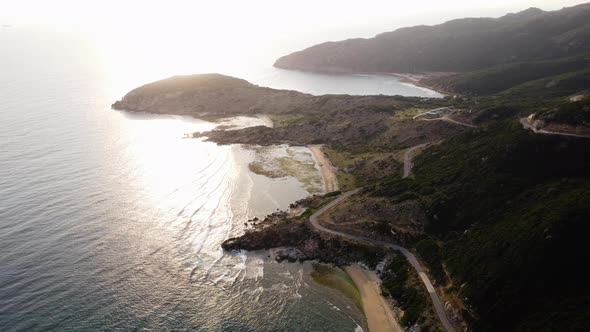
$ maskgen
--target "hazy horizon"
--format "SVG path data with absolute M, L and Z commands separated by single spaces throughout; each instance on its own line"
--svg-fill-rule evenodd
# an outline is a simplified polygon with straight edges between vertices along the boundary
M 317 4 L 310 1 L 303 1 L 287 8 L 264 1 L 241 3 L 226 1 L 211 3 L 176 0 L 165 2 L 146 2 L 128 1 L 123 3 L 105 2 L 98 4 L 83 4 L 69 0 L 60 0 L 49 3 L 31 0 L 13 3 L 5 7 L 0 15 L 0 24 L 6 29 L 20 29 L 28 36 L 17 42 L 30 44 L 33 48 L 36 41 L 53 40 L 58 54 L 60 43 L 78 43 L 96 53 L 95 64 L 111 72 L 128 72 L 124 76 L 156 78 L 177 74 L 212 72 L 240 75 L 255 67 L 270 67 L 278 57 L 322 42 L 356 38 L 367 38 L 402 27 L 424 24 L 433 25 L 457 18 L 479 16 L 499 17 L 509 12 L 516 12 L 535 6 L 545 10 L 556 10 L 584 2 L 571 0 L 555 1 L 496 1 L 492 4 L 482 0 L 466 1 L 447 1 L 443 4 L 431 0 L 396 3 L 385 1 L 369 1 L 361 6 L 353 3 L 328 1 Z M 0 41 L 10 38 L 0 33 Z

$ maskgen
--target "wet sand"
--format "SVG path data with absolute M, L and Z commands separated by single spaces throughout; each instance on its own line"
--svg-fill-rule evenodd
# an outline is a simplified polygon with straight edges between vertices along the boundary
M 386 300 L 381 294 L 379 284 L 379 279 L 374 272 L 365 270 L 357 264 L 350 265 L 352 266 L 345 267 L 345 271 L 349 274 L 359 289 L 363 303 L 363 308 L 366 316 L 368 328 L 370 332 L 402 332 L 403 330 L 397 320 Z
M 339 190 L 339 187 L 336 175 L 335 169 L 331 163 L 325 155 L 321 149 L 323 147 L 320 145 L 310 145 L 309 148 L 314 158 L 318 164 L 320 168 L 320 172 L 324 182 L 324 188 L 325 192 L 331 192 Z

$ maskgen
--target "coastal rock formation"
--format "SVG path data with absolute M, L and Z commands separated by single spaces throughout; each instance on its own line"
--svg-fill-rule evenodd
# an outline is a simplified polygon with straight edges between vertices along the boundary
M 382 248 L 372 247 L 357 243 L 350 242 L 338 237 L 319 233 L 313 231 L 308 220 L 308 214 L 292 217 L 286 212 L 276 212 L 260 220 L 252 223 L 253 227 L 247 230 L 243 235 L 228 239 L 222 243 L 222 248 L 229 251 L 234 250 L 246 250 L 250 251 L 266 249 L 273 249 L 274 258 L 279 261 L 287 260 L 292 262 L 296 261 L 315 260 L 341 265 L 359 261 L 363 261 L 375 266 L 382 258 L 385 252 Z M 316 209 L 324 204 L 330 199 L 330 193 L 322 196 L 311 196 L 292 204 L 292 208 Z
M 219 116 L 239 114 L 280 113 L 286 112 L 302 106 L 310 102 L 313 96 L 293 91 L 265 88 L 254 85 L 244 80 L 218 74 L 202 74 L 200 75 L 176 76 L 144 85 L 131 91 L 121 100 L 114 103 L 111 108 L 118 110 L 167 114 L 194 115 L 214 115 Z
M 280 262 L 286 259 L 290 262 L 295 262 L 299 260 L 305 260 L 306 256 L 301 250 L 295 248 L 287 247 L 285 248 L 277 248 L 272 251 L 273 254 L 276 260 Z
M 177 76 L 147 84 L 130 91 L 123 98 L 112 105 L 112 109 L 136 112 L 144 112 L 160 114 L 172 114 L 198 116 L 225 117 L 234 115 L 255 114 L 282 114 L 292 112 L 346 110 L 368 109 L 388 107 L 402 103 L 404 98 L 393 96 L 363 96 L 335 95 L 315 96 L 294 91 L 273 89 L 258 86 L 241 79 L 217 74 L 196 74 L 198 75 Z

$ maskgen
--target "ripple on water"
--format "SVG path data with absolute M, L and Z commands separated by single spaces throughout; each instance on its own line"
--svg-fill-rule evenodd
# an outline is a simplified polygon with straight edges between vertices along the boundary
M 180 139 L 184 133 L 209 130 L 219 124 L 183 117 L 116 112 L 109 109 L 109 82 L 90 83 L 74 79 L 70 80 L 47 80 L 48 86 L 34 85 L 40 90 L 34 93 L 24 88 L 15 94 L 0 89 L 0 102 L 16 111 L 0 112 L 0 117 L 4 130 L 0 131 L 0 287 L 0 324 L 2 331 L 69 330 L 235 330 L 277 331 L 282 330 L 354 330 L 357 312 L 338 313 L 325 304 L 325 297 L 342 308 L 345 300 L 307 280 L 305 264 L 277 264 L 264 253 L 226 253 L 219 246 L 224 239 L 243 233 L 246 219 L 263 216 L 308 194 L 296 178 L 273 179 L 250 173 L 248 165 L 254 158 L 252 151 L 239 146 L 222 146 L 196 139 Z M 243 126 L 269 123 L 265 118 L 241 118 L 224 122 Z M 16 84 L 2 76 L 0 84 Z M 90 73 L 77 73 L 71 77 L 89 77 Z M 17 76 L 13 82 L 25 82 Z

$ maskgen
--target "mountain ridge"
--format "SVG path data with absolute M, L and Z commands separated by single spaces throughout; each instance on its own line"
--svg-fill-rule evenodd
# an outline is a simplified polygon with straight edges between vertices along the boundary
M 279 58 L 274 64 L 277 68 L 338 73 L 363 72 L 402 72 L 409 73 L 435 71 L 452 72 L 460 72 L 481 69 L 486 67 L 518 61 L 546 60 L 569 56 L 590 51 L 590 2 L 572 7 L 567 7 L 557 11 L 544 11 L 534 8 L 496 18 L 470 18 L 456 19 L 437 25 L 429 26 L 423 25 L 401 28 L 394 31 L 381 33 L 372 38 L 366 39 L 359 38 L 319 44 Z

